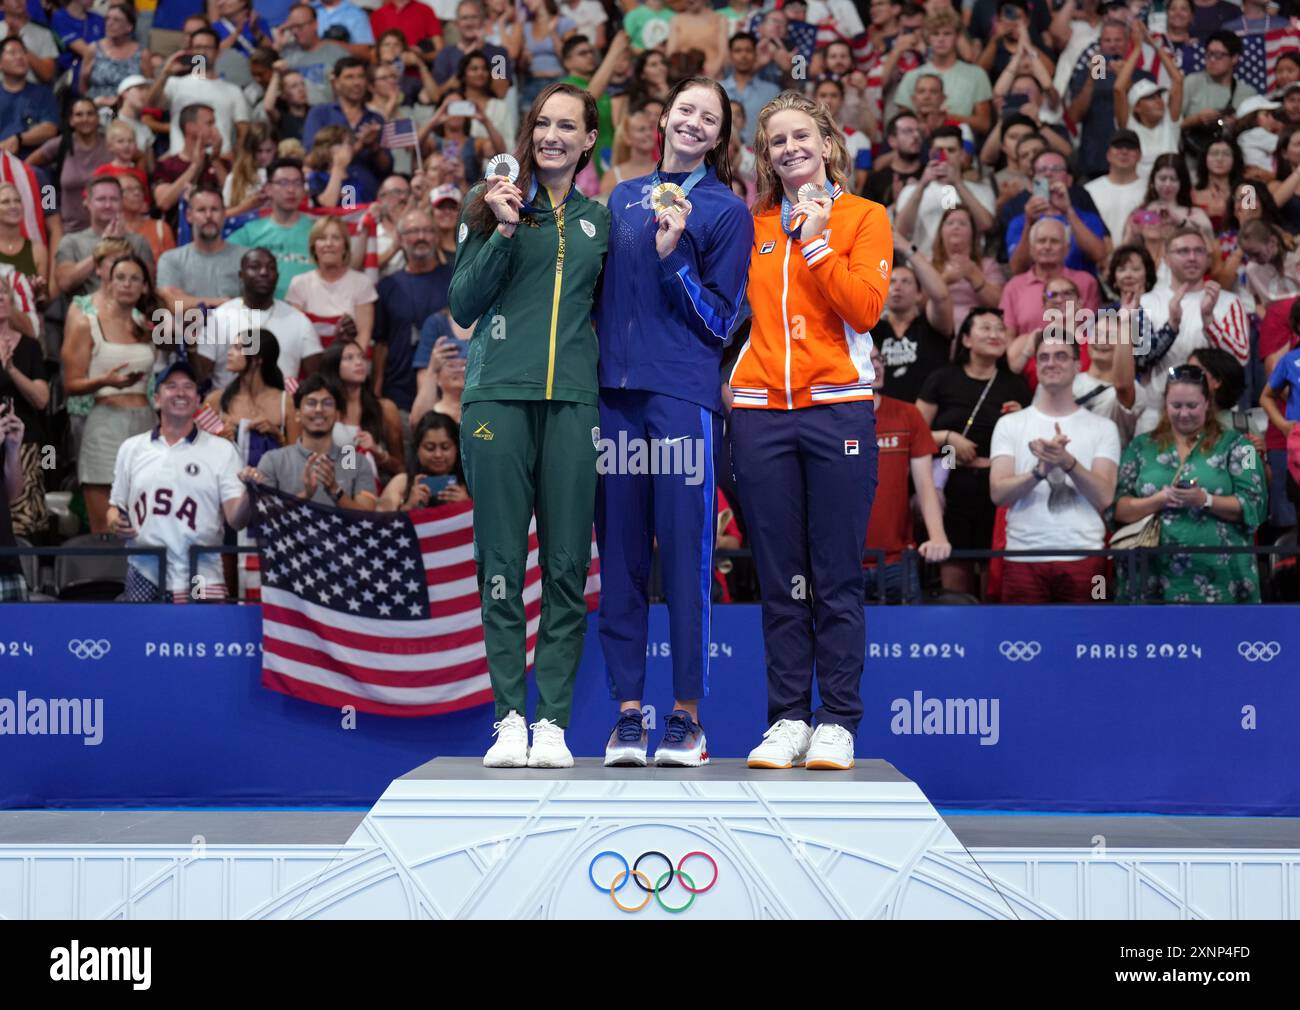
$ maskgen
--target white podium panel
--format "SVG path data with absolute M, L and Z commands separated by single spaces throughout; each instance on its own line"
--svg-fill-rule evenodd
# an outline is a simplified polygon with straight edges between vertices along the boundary
M 947 825 L 917 787 L 885 762 L 865 762 L 852 772 L 756 771 L 725 761 L 697 770 L 607 769 L 586 761 L 571 770 L 485 771 L 477 760 L 437 759 L 396 781 L 368 811 L 0 811 L 0 918 L 149 919 L 473 918 L 710 919 L 787 918 L 1300 919 L 1300 819 L 958 815 Z M 609 885 L 635 867 L 643 875 L 609 893 Z M 658 897 L 638 887 L 664 884 Z
M 739 761 L 718 762 L 700 770 L 606 769 L 593 759 L 570 770 L 484 770 L 476 760 L 439 759 L 394 782 L 359 826 L 334 865 L 328 867 L 292 912 L 295 917 L 454 918 L 982 918 L 1038 917 L 1027 905 L 1013 910 L 919 790 L 885 762 L 865 762 L 851 773 L 749 770 Z

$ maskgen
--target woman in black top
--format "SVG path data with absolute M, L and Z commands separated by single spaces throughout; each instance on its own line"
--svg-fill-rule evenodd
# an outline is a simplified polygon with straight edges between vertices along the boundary
M 1030 404 L 1032 397 L 1026 380 L 1006 368 L 1006 355 L 1009 342 L 999 310 L 977 306 L 966 316 L 958 335 L 960 346 L 956 363 L 929 374 L 921 389 L 915 405 L 930 426 L 941 451 L 941 477 L 946 473 L 944 525 L 954 549 L 986 549 L 991 548 L 995 513 L 989 490 L 991 436 L 1000 416 Z M 973 594 L 977 586 L 971 560 L 949 560 L 940 567 L 945 590 Z

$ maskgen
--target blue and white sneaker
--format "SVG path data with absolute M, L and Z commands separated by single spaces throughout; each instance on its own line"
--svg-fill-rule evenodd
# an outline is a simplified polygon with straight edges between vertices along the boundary
M 668 716 L 664 736 L 655 752 L 655 765 L 662 766 L 697 767 L 710 763 L 706 738 L 702 727 L 686 710 L 675 710 Z
M 648 735 L 644 727 L 642 712 L 635 709 L 620 711 L 620 717 L 608 739 L 604 764 L 608 766 L 630 766 L 645 767 L 647 763 Z

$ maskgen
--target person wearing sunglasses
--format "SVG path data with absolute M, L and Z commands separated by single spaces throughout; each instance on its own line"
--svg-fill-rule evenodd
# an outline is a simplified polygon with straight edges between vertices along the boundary
M 1207 374 L 1197 366 L 1185 364 L 1166 370 L 1159 420 L 1154 430 L 1137 436 L 1122 454 L 1113 516 L 1118 527 L 1152 516 L 1160 524 L 1160 545 L 1246 547 L 1253 544 L 1255 530 L 1266 516 L 1267 504 L 1262 460 L 1245 434 L 1220 427 Z M 1260 590 L 1256 561 L 1251 554 L 1226 552 L 1215 554 L 1159 554 L 1148 559 L 1145 580 L 1137 586 L 1120 575 L 1118 598 L 1177 603 L 1260 602 Z

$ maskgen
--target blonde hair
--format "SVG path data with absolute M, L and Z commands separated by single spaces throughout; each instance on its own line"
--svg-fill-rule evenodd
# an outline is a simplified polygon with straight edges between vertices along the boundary
M 271 138 L 268 125 L 258 122 L 252 122 L 249 126 L 243 138 L 238 143 L 230 175 L 231 184 L 230 201 L 233 206 L 239 204 L 259 186 L 257 159 L 258 152 L 262 144 Z
M 850 161 L 844 134 L 832 118 L 827 108 L 794 91 L 786 91 L 767 103 L 759 113 L 754 143 L 757 177 L 757 196 L 754 206 L 754 213 L 761 213 L 779 205 L 783 192 L 783 186 L 772 164 L 769 152 L 768 123 L 775 113 L 791 110 L 801 112 L 813 120 L 822 139 L 831 141 L 830 155 L 825 160 L 826 177 L 843 188 L 847 186 Z
M 295 138 L 287 138 L 280 141 L 277 147 L 276 158 L 305 161 L 306 151 L 301 141 Z
M 106 141 L 111 141 L 115 136 L 120 135 L 128 136 L 134 141 L 136 136 L 133 128 L 125 122 L 119 119 L 114 119 L 108 126 L 105 132 L 105 137 Z
M 110 238 L 99 241 L 93 249 L 93 261 L 97 269 L 106 259 L 128 254 L 133 251 L 132 245 L 124 238 Z
M 962 27 L 961 17 L 953 9 L 941 9 L 927 15 L 923 22 L 923 34 L 927 36 L 937 30 L 950 29 L 960 34 Z
M 331 229 L 337 229 L 341 235 L 344 243 L 344 265 L 348 267 L 350 255 L 348 251 L 350 239 L 347 227 L 344 223 L 336 218 L 326 216 L 317 220 L 310 230 L 308 240 L 309 255 L 314 263 L 318 263 L 315 247 L 317 242 Z

